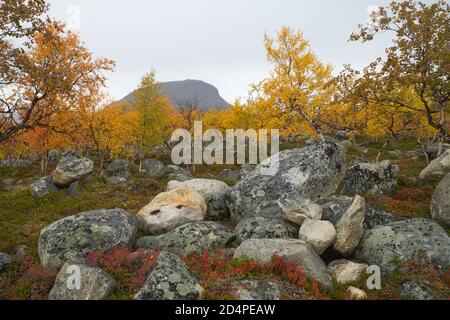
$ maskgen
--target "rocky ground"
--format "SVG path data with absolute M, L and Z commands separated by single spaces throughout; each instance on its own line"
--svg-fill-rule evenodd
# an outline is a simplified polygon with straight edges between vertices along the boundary
M 424 151 L 415 141 L 403 140 L 392 141 L 380 154 L 384 141 L 354 144 L 341 135 L 336 135 L 338 141 L 321 143 L 288 139 L 282 146 L 278 171 L 273 175 L 267 169 L 273 158 L 256 166 L 202 166 L 183 168 L 171 165 L 167 154 L 161 150 L 143 163 L 144 173 L 138 173 L 136 165 L 126 160 L 113 160 L 102 169 L 93 160 L 68 153 L 52 152 L 47 176 L 41 178 L 37 160 L 7 160 L 0 163 L 0 299 L 329 299 L 448 299 L 450 295 L 450 240 L 448 234 L 450 207 L 450 150 L 437 159 L 435 147 Z M 381 267 L 381 289 L 367 288 L 368 267 L 374 265 Z M 82 281 L 80 290 L 69 290 L 66 285 L 73 265 L 79 266 Z

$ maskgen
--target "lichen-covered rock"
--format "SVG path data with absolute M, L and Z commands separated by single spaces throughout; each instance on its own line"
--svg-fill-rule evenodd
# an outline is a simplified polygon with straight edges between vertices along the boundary
M 372 265 L 379 265 L 383 273 L 389 273 L 395 270 L 396 265 L 394 260 L 399 259 L 400 261 L 415 260 L 422 255 L 427 261 L 431 261 L 438 269 L 446 269 L 450 262 L 450 240 L 447 234 L 441 226 L 431 220 L 425 219 L 410 219 L 376 227 L 368 231 L 366 231 L 355 253 L 355 257 L 360 260 Z
M 59 187 L 68 187 L 73 183 L 82 179 L 88 176 L 93 172 L 94 168 L 94 164 L 91 159 L 84 158 L 80 158 L 75 155 L 71 153 L 65 153 L 59 162 L 55 170 L 52 175 L 53 181 L 54 184 Z
M 257 217 L 250 217 L 241 221 L 236 227 L 235 232 L 237 239 L 241 241 L 244 241 L 248 239 L 264 239 L 262 238 L 271 239 L 287 239 L 291 238 L 294 239 L 298 238 L 298 233 L 299 227 L 294 224 L 279 218 L 275 218 L 259 216 Z
M 203 221 L 188 223 L 160 236 L 154 236 L 144 237 L 138 240 L 136 244 L 136 248 L 141 248 L 155 250 L 162 250 L 171 252 L 181 256 L 186 256 L 189 254 L 194 252 L 200 254 L 204 252 L 211 252 L 215 250 L 227 247 L 234 239 L 234 233 L 230 231 L 224 226 L 215 222 Z
M 336 260 L 331 262 L 328 266 L 328 268 L 333 275 L 333 276 L 337 281 L 339 283 L 345 284 L 351 282 L 357 281 L 361 276 L 367 272 L 368 264 L 358 263 L 343 259 L 339 259 L 341 260 Z
M 187 223 L 195 221 L 201 221 L 205 218 L 207 210 L 207 205 L 202 195 L 195 190 L 185 189 L 173 189 L 173 190 L 159 194 L 146 206 L 139 211 L 137 215 L 140 227 L 151 235 L 161 235 Z
M 104 300 L 110 295 L 116 286 L 116 281 L 110 276 L 99 268 L 81 264 L 66 262 L 56 277 L 55 283 L 49 295 L 49 300 Z M 80 275 L 79 287 L 76 287 L 76 283 L 70 282 L 70 276 Z
M 87 253 L 94 251 L 106 251 L 115 247 L 131 247 L 134 241 L 137 229 L 137 225 L 136 218 L 132 215 L 121 209 L 115 209 L 107 210 L 106 209 L 85 212 L 59 220 L 41 230 L 38 245 L 38 252 L 41 263 L 45 266 L 57 269 L 61 267 L 66 261 L 70 261 L 74 262 L 85 259 Z
M 204 290 L 196 278 L 191 273 L 184 262 L 177 256 L 175 254 L 163 251 L 159 256 L 153 269 L 147 277 L 144 285 L 134 297 L 135 300 L 195 300 L 199 299 Z
M 408 281 L 404 283 L 397 289 L 402 297 L 412 300 L 435 300 L 435 297 L 428 292 L 422 287 L 414 281 Z
M 423 179 L 431 175 L 442 175 L 448 173 L 450 170 L 450 149 L 449 149 L 444 152 L 438 157 L 430 162 L 430 163 L 420 174 L 420 178 Z
M 131 175 L 129 168 L 129 164 L 127 160 L 123 159 L 116 159 L 108 165 L 106 169 L 106 173 L 107 175 L 106 180 L 108 184 L 120 184 L 125 183 L 130 179 Z
M 175 165 L 168 165 L 164 170 L 164 177 L 168 180 L 185 181 L 190 180 L 194 178 L 187 170 Z
M 152 149 L 151 153 L 156 155 L 161 154 L 170 154 L 171 150 L 166 146 L 157 146 Z
M 332 279 L 331 274 L 322 260 L 308 243 L 302 240 L 286 239 L 250 239 L 243 242 L 235 251 L 234 258 L 238 258 L 245 256 L 256 261 L 264 263 L 270 262 L 274 254 L 280 257 L 284 257 L 288 261 L 292 261 L 302 268 L 306 277 L 313 279 L 326 288 L 330 289 L 332 286 Z
M 146 173 L 148 176 L 153 177 L 160 177 L 164 176 L 164 173 L 165 167 L 164 163 L 158 160 L 154 159 L 145 159 L 142 164 L 142 168 Z
M 231 170 L 229 169 L 225 169 L 221 171 L 217 177 L 218 180 L 225 181 L 236 181 L 240 180 L 241 176 L 240 172 Z
M 322 220 L 323 208 L 309 199 L 299 196 L 295 193 L 287 193 L 282 195 L 278 203 L 281 210 L 281 216 L 285 219 L 294 223 L 298 225 L 302 225 L 305 219 Z
M 59 150 L 57 150 L 53 149 L 55 150 L 50 150 L 47 154 L 47 159 L 48 163 L 55 163 L 59 161 L 61 154 Z
M 0 167 L 30 167 L 32 164 L 32 162 L 28 160 L 24 159 L 16 159 L 8 158 L 4 160 L 0 160 Z
M 8 255 L 5 253 L 0 252 L 0 273 L 6 270 L 6 269 L 12 262 L 12 258 Z
M 397 182 L 396 175 L 399 169 L 398 165 L 392 165 L 391 162 L 386 160 L 378 163 L 360 163 L 353 166 L 346 172 L 344 180 L 344 188 L 346 192 L 353 193 L 366 193 L 374 195 L 387 195 L 392 193 Z
M 272 282 L 263 280 L 232 280 L 225 284 L 225 286 L 227 289 L 227 293 L 233 297 L 238 300 L 255 301 L 280 300 L 281 298 L 282 291 L 280 287 L 277 283 Z
M 345 196 L 334 196 L 318 200 L 318 204 L 323 208 L 323 212 L 322 219 L 329 221 L 336 225 L 343 215 L 353 202 L 353 198 Z M 406 218 L 396 216 L 381 209 L 372 205 L 366 203 L 365 207 L 364 228 L 368 230 L 380 225 L 383 225 L 398 221 L 404 220 Z
M 364 233 L 364 226 L 363 226 L 365 215 L 365 201 L 363 197 L 356 195 L 351 205 L 342 216 L 336 225 L 336 240 L 333 247 L 336 251 L 347 257 L 352 254 L 358 245 Z
M 194 190 L 201 194 L 204 198 L 207 204 L 207 218 L 214 220 L 221 220 L 225 219 L 229 217 L 229 212 L 225 202 L 225 196 L 230 192 L 230 187 L 225 183 L 221 181 L 208 179 L 192 179 L 184 182 L 178 181 L 169 181 L 167 189 L 169 191 L 175 189 L 187 189 Z
M 321 255 L 326 249 L 332 245 L 336 238 L 336 230 L 334 226 L 331 222 L 327 221 L 321 221 L 309 219 L 306 219 L 300 228 L 299 235 L 299 239 L 304 240 L 310 244 L 313 247 L 317 254 Z
M 244 218 L 251 216 L 267 215 L 280 216 L 281 212 L 278 202 L 284 193 L 292 193 L 293 197 L 298 196 L 313 200 L 329 196 L 335 192 L 342 181 L 345 170 L 345 152 L 342 147 L 334 143 L 325 142 L 298 149 L 284 151 L 265 160 L 231 189 L 227 202 L 233 221 L 238 222 Z
M 58 187 L 53 183 L 52 178 L 51 176 L 47 176 L 39 179 L 34 182 L 30 185 L 30 190 L 31 194 L 35 197 L 41 198 L 46 196 L 47 195 L 52 191 L 58 191 Z
M 443 178 L 436 188 L 431 200 L 430 207 L 431 214 L 433 219 L 444 222 L 448 226 L 450 226 L 450 173 Z

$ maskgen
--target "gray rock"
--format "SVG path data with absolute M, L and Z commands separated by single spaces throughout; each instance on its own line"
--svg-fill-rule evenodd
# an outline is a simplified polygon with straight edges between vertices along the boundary
M 335 132 L 335 137 L 340 140 L 348 140 L 350 137 L 350 133 L 344 130 L 339 130 Z
M 41 198 L 44 197 L 54 190 L 54 192 L 58 191 L 58 187 L 54 184 L 52 180 L 52 176 L 47 176 L 39 179 L 34 182 L 30 185 L 30 190 L 31 194 L 35 197 Z
M 322 206 L 323 210 L 323 214 L 322 218 L 331 222 L 335 225 L 341 218 L 345 211 L 349 208 L 353 201 L 353 197 L 341 196 L 335 196 L 319 200 L 318 203 Z M 372 205 L 366 203 L 365 209 L 364 228 L 367 229 L 371 229 L 377 226 L 382 225 L 388 224 L 394 222 L 403 220 L 406 218 L 399 217 L 389 213 L 379 208 Z
M 16 159 L 8 158 L 4 160 L 1 160 L 0 163 L 0 167 L 30 167 L 32 164 L 32 162 L 28 160 L 22 159 Z
M 404 283 L 400 286 L 398 290 L 401 296 L 410 300 L 435 300 L 435 297 L 429 293 L 423 288 L 414 281 L 409 281 Z
M 402 156 L 402 151 L 400 150 L 390 150 L 392 151 L 388 151 L 388 153 L 391 157 L 398 158 Z
M 227 181 L 236 181 L 240 180 L 241 176 L 240 172 L 231 170 L 229 169 L 225 169 L 221 171 L 217 177 L 218 180 Z
M 450 174 L 449 172 L 438 185 L 433 195 L 431 200 L 430 207 L 431 214 L 433 219 L 444 222 L 448 226 L 450 226 Z
M 199 299 L 204 290 L 196 278 L 191 273 L 184 262 L 177 255 L 163 251 L 158 258 L 154 268 L 147 277 L 143 287 L 139 291 L 134 298 L 136 300 L 195 300 Z
M 230 294 L 238 300 L 249 301 L 257 301 L 280 300 L 282 291 L 279 285 L 275 283 L 269 281 L 263 280 L 231 280 L 226 283 L 225 286 L 229 291 Z
M 145 159 L 142 164 L 142 168 L 146 173 L 148 176 L 153 177 L 160 177 L 164 176 L 164 171 L 165 167 L 164 163 L 158 160 L 154 159 Z
M 358 245 L 363 235 L 364 231 L 363 225 L 365 214 L 365 200 L 361 196 L 357 195 L 350 206 L 342 216 L 336 225 L 336 240 L 334 243 L 334 250 L 346 257 L 351 256 Z
M 141 248 L 153 250 L 162 250 L 171 252 L 181 256 L 186 256 L 191 253 L 195 252 L 201 254 L 204 252 L 211 252 L 218 249 L 227 247 L 234 239 L 234 233 L 230 231 L 223 225 L 213 222 L 200 221 L 186 224 L 160 236 L 150 236 L 139 239 L 136 244 L 136 248 Z
M 129 180 L 128 178 L 120 176 L 114 176 L 112 177 L 106 177 L 105 182 L 110 185 L 115 185 L 126 184 Z
M 368 231 L 366 231 L 355 253 L 355 257 L 360 260 L 372 265 L 379 265 L 383 273 L 389 273 L 395 270 L 396 265 L 392 260 L 399 259 L 400 261 L 417 260 L 418 256 L 423 254 L 425 259 L 433 264 L 440 269 L 446 269 L 450 262 L 450 240 L 443 228 L 431 220 L 425 219 L 409 219 L 374 228 Z
M 227 201 L 233 221 L 238 222 L 246 217 L 263 215 L 280 216 L 281 212 L 278 202 L 283 195 L 288 193 L 313 200 L 329 196 L 335 192 L 342 181 L 345 170 L 345 153 L 342 147 L 336 144 L 327 142 L 317 144 L 300 149 L 287 150 L 279 153 L 279 165 L 276 171 L 269 165 L 277 161 L 278 157 L 274 156 L 264 161 L 232 188 Z
M 59 161 L 60 159 L 61 154 L 59 150 L 50 150 L 47 154 L 47 161 L 50 163 L 55 163 Z
M 129 164 L 127 160 L 123 159 L 116 159 L 109 164 L 106 169 L 107 178 L 107 182 L 111 184 L 117 184 L 127 182 L 131 175 L 129 168 Z
M 299 226 L 292 223 L 279 218 L 273 218 L 260 216 L 258 217 L 250 217 L 243 220 L 236 226 L 235 233 L 238 240 L 243 241 L 250 239 L 261 239 L 265 238 L 270 239 L 294 239 L 298 238 L 298 234 Z
M 300 228 L 299 235 L 299 239 L 304 240 L 310 244 L 319 255 L 320 255 L 329 247 L 333 244 L 336 239 L 336 230 L 334 226 L 331 222 L 327 221 L 321 221 L 309 219 L 306 219 L 303 223 Z
M 353 147 L 354 145 L 351 141 L 347 140 L 343 140 L 345 141 L 342 141 L 339 143 L 347 149 Z
M 225 202 L 225 198 L 230 191 L 230 187 L 225 183 L 221 181 L 208 179 L 192 179 L 184 182 L 178 181 L 169 181 L 167 189 L 169 191 L 175 189 L 189 189 L 194 190 L 201 194 L 204 198 L 207 204 L 207 218 L 214 220 L 221 220 L 225 219 L 229 217 L 229 212 Z
M 56 277 L 55 283 L 49 294 L 49 300 L 104 300 L 110 295 L 116 286 L 116 281 L 110 276 L 104 272 L 100 268 L 74 263 L 74 264 L 66 262 Z M 71 281 L 70 277 L 79 273 L 80 277 L 80 286 L 76 287 Z
M 430 161 L 436 159 L 438 156 L 439 150 L 439 146 L 438 144 L 434 144 L 434 145 L 427 146 L 425 149 L 425 153 L 427 154 L 428 158 Z M 444 143 L 443 146 L 443 151 L 445 151 L 450 148 L 450 145 Z M 422 151 L 421 152 L 422 154 Z
M 353 193 L 366 193 L 374 195 L 387 195 L 392 193 L 397 182 L 396 175 L 399 169 L 398 165 L 392 165 L 390 161 L 382 161 L 378 163 L 360 163 L 352 167 L 346 172 L 344 182 L 344 188 L 346 192 Z
M 450 149 L 448 150 L 447 150 L 438 157 L 432 161 L 430 163 L 420 174 L 420 179 L 424 179 L 429 176 L 434 175 L 442 175 L 448 173 L 450 170 Z
M 170 165 L 165 168 L 164 173 L 164 177 L 168 180 L 185 181 L 193 179 L 193 177 L 187 170 L 177 166 L 173 165 Z
M 151 153 L 156 155 L 161 154 L 170 154 L 171 152 L 171 151 L 168 147 L 164 146 L 157 146 L 152 149 Z
M 306 277 L 313 279 L 326 288 L 332 288 L 332 277 L 321 258 L 317 255 L 312 246 L 303 240 L 285 239 L 250 239 L 243 242 L 235 251 L 234 258 L 238 258 L 245 256 L 256 261 L 264 263 L 270 262 L 274 254 L 286 258 L 287 261 L 292 261 L 302 268 Z
M 134 241 L 137 229 L 137 222 L 134 216 L 121 209 L 115 209 L 107 210 L 106 209 L 85 212 L 59 220 L 41 230 L 38 245 L 38 254 L 41 262 L 44 266 L 57 269 L 61 267 L 66 261 L 74 261 L 83 260 L 89 252 L 100 250 L 105 251 L 115 247 L 131 247 Z
M 322 207 L 310 200 L 301 196 L 294 192 L 283 194 L 278 202 L 278 206 L 280 207 L 281 211 L 281 216 L 285 219 L 294 223 L 300 226 L 302 225 L 305 219 L 320 220 L 322 219 L 323 210 Z
M 0 252 L 0 273 L 6 270 L 6 269 L 12 262 L 12 258 L 8 255 L 5 253 Z
M 75 155 L 71 153 L 65 153 L 59 162 L 52 176 L 53 178 L 53 183 L 57 186 L 62 188 L 70 186 L 74 182 L 84 179 L 92 173 L 94 169 L 94 163 L 90 159 L 84 158 L 80 158 Z
M 240 174 L 241 178 L 242 178 L 254 171 L 256 167 L 256 165 L 250 164 L 245 164 L 240 166 Z

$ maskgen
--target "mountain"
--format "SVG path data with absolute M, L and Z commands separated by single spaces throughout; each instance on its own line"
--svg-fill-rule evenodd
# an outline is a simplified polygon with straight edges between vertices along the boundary
M 201 110 L 206 110 L 213 108 L 223 109 L 228 107 L 231 105 L 221 97 L 217 88 L 212 85 L 200 80 L 189 80 L 168 82 L 162 83 L 162 92 L 171 102 L 174 107 L 179 108 L 195 105 Z M 136 91 L 134 91 L 120 101 L 133 102 L 134 100 L 134 95 Z

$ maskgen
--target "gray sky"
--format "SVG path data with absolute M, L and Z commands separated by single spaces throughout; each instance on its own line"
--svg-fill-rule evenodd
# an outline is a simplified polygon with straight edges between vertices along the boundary
M 114 59 L 117 63 L 116 71 L 109 75 L 108 92 L 113 99 L 120 99 L 137 87 L 140 77 L 146 72 L 154 68 L 160 81 L 195 79 L 203 80 L 216 86 L 224 98 L 231 103 L 237 96 L 245 97 L 250 84 L 262 80 L 270 71 L 263 45 L 263 33 L 272 35 L 284 25 L 303 31 L 305 38 L 311 41 L 313 50 L 323 62 L 331 63 L 337 71 L 347 62 L 359 67 L 364 66 L 383 53 L 388 39 L 367 44 L 349 43 L 347 39 L 356 26 L 368 19 L 368 7 L 376 5 L 386 5 L 389 1 L 379 0 L 221 0 L 50 0 L 52 15 L 72 25 L 80 34 L 82 39 L 95 55 Z

